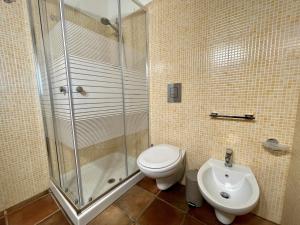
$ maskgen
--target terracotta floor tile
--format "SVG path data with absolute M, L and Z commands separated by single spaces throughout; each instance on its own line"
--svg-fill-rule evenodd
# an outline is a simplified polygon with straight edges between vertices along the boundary
M 208 225 L 221 225 L 221 224 L 217 219 L 215 215 L 213 207 L 211 207 L 208 203 L 204 202 L 202 207 L 196 208 L 190 208 L 188 212 L 188 214 L 194 217 L 200 221 Z
M 142 188 L 137 186 L 133 186 L 130 190 L 123 195 L 120 199 L 115 202 L 115 206 L 116 205 L 122 209 L 130 218 L 135 219 L 137 218 L 150 202 L 154 200 L 155 196 Z
M 236 218 L 232 224 L 235 225 L 274 225 L 276 224 L 269 221 L 263 219 L 251 213 L 243 216 L 240 216 L 236 217 Z
M 90 225 L 128 225 L 132 224 L 132 222 L 124 212 L 118 207 L 116 206 L 112 205 L 109 207 L 101 213 L 94 219 L 88 224 Z
M 159 192 L 159 189 L 157 188 L 155 179 L 151 179 L 151 178 L 146 177 L 142 179 L 137 185 L 143 188 L 148 191 L 153 193 L 156 194 Z
M 55 202 L 49 194 L 45 196 L 37 200 L 10 214 L 8 214 L 8 219 L 9 225 L 31 225 L 36 223 L 47 217 L 49 215 L 59 209 Z
M 49 190 L 46 190 L 34 196 L 19 203 L 18 204 L 8 208 L 7 211 L 8 214 L 11 214 L 21 209 L 31 203 L 43 197 L 44 197 L 49 194 Z
M 156 198 L 144 212 L 138 220 L 138 224 L 143 225 L 180 225 L 183 219 L 184 215 L 182 212 L 162 201 Z
M 182 184 L 177 183 L 167 190 L 163 191 L 160 192 L 158 196 L 160 198 L 168 202 L 178 208 L 186 212 L 188 210 L 188 206 L 186 202 L 185 191 L 185 186 L 181 185 Z
M 0 218 L 0 225 L 5 225 L 5 218 L 3 217 L 4 218 Z
M 49 217 L 45 220 L 37 224 L 38 225 L 70 225 L 70 224 L 64 215 L 61 211 L 59 211 Z
M 184 225 L 206 225 L 206 224 L 201 222 L 194 218 L 188 215 L 187 215 L 183 224 Z

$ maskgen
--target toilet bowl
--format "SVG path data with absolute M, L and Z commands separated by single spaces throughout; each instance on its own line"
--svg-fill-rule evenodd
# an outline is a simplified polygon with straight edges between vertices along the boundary
M 165 190 L 167 189 L 177 182 L 182 178 L 185 166 L 185 151 L 175 146 L 170 145 L 166 144 L 161 144 L 149 148 L 140 154 L 137 160 L 137 164 L 142 173 L 146 176 L 156 179 L 157 187 L 161 190 Z

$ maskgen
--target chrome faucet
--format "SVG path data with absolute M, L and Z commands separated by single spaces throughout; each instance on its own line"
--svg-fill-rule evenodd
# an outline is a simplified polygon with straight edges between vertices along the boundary
M 232 167 L 233 155 L 233 150 L 229 148 L 226 149 L 225 160 L 225 166 L 228 167 Z

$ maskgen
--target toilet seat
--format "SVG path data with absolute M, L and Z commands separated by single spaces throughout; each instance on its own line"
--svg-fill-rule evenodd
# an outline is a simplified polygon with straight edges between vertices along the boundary
M 180 149 L 174 146 L 165 144 L 162 144 L 155 146 L 148 149 L 141 153 L 137 160 L 139 165 L 145 168 L 156 170 L 157 168 L 158 170 L 165 169 L 171 169 L 175 166 L 177 165 L 178 161 L 180 161 L 182 157 L 182 153 Z

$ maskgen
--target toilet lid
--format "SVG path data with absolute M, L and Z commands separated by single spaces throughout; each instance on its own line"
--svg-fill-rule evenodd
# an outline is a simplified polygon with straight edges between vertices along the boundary
M 173 164 L 180 158 L 181 154 L 181 152 L 179 148 L 171 145 L 164 144 L 160 144 L 150 148 L 141 153 L 138 159 L 139 163 L 144 166 L 146 167 L 155 169 L 167 167 Z

